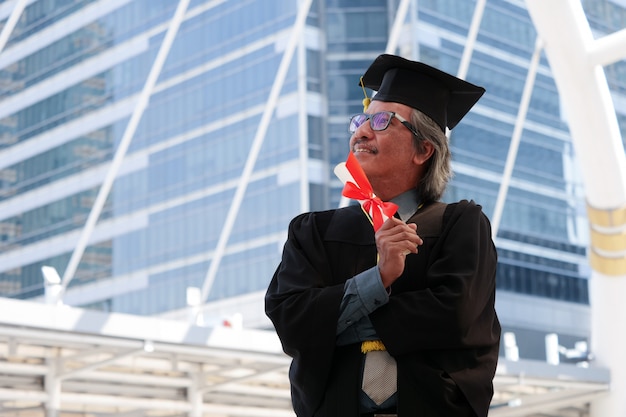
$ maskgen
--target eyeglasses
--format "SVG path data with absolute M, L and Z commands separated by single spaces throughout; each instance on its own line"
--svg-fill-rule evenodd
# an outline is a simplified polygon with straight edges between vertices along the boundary
M 415 127 L 405 119 L 394 112 L 388 111 L 383 111 L 372 114 L 360 113 L 351 117 L 349 127 L 349 133 L 355 133 L 356 129 L 365 123 L 369 118 L 371 130 L 376 131 L 382 131 L 388 128 L 391 121 L 394 117 L 400 121 L 404 126 L 412 132 L 415 136 L 420 137 L 420 135 Z

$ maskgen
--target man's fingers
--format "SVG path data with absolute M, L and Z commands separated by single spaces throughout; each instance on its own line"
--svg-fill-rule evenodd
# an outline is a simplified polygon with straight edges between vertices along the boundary
M 411 224 L 407 224 L 396 218 L 389 218 L 379 230 L 376 234 L 378 244 L 384 246 L 389 245 L 398 247 L 401 252 L 395 252 L 397 253 L 401 253 L 406 250 L 409 253 L 417 253 L 417 247 L 423 244 L 423 241 L 417 233 L 417 225 L 412 223 Z

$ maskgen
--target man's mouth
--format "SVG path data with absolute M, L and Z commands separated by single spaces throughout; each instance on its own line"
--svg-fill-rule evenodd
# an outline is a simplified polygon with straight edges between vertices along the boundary
M 373 147 L 356 144 L 356 145 L 353 146 L 353 153 L 366 153 L 377 154 L 378 152 L 377 148 Z

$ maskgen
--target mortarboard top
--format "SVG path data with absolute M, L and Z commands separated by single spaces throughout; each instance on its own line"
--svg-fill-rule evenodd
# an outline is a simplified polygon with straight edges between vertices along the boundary
M 363 86 L 377 91 L 372 100 L 395 102 L 407 105 L 420 111 L 432 118 L 441 128 L 445 132 L 446 125 L 449 129 L 454 128 L 484 93 L 485 89 L 475 85 L 420 62 L 412 61 L 393 55 L 384 54 L 377 57 L 362 77 Z

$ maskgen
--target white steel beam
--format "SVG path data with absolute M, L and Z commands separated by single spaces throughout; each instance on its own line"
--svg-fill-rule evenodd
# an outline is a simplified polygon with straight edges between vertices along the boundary
M 204 280 L 201 293 L 201 302 L 205 304 L 214 282 L 236 219 L 242 203 L 264 140 L 291 62 L 306 23 L 312 0 L 302 0 L 298 6 L 298 12 L 284 52 L 262 116 L 250 149 L 232 201 L 222 228 L 212 260 Z
M 386 46 L 385 53 L 390 54 L 394 54 L 398 46 L 398 42 L 400 35 L 402 31 L 402 27 L 406 19 L 410 3 L 410 0 L 401 0 L 399 5 L 395 14 L 394 21 L 391 28 Z
M 508 192 L 509 186 L 519 147 L 520 142 L 534 84 L 542 49 L 542 44 L 541 39 L 537 38 L 533 55 L 531 59 L 523 91 L 513 132 L 501 181 L 493 215 L 491 220 L 492 228 L 492 237 L 496 239 L 501 221 L 504 206 Z
M 0 55 L 5 47 L 11 34 L 17 23 L 27 3 L 27 0 L 16 0 L 11 13 L 0 33 Z
M 100 361 L 91 363 L 80 368 L 72 369 L 68 371 L 64 370 L 63 366 L 67 359 L 61 359 L 60 362 L 61 370 L 60 368 L 57 376 L 59 380 L 63 380 L 74 377 L 81 374 L 85 373 L 91 370 L 97 369 L 116 362 L 124 358 L 130 357 L 144 351 L 144 349 L 133 349 L 115 354 L 105 360 Z M 70 360 L 72 360 L 75 358 L 71 357 Z
M 626 415 L 626 358 L 623 352 L 626 345 L 626 329 L 614 324 L 626 322 L 626 309 L 623 303 L 623 296 L 626 292 L 626 156 L 610 92 L 602 65 L 626 57 L 626 36 L 622 31 L 599 40 L 594 39 L 580 1 L 576 0 L 547 1 L 543 0 L 526 0 L 528 10 L 540 37 L 544 40 L 546 52 L 565 110 L 584 183 L 591 229 L 590 260 L 593 271 L 590 283 L 591 327 L 591 349 L 598 365 L 608 367 L 611 372 L 611 390 L 609 394 L 591 402 L 591 417 L 621 417 Z M 555 17 L 560 23 L 555 25 Z
M 5 68 L 46 47 L 81 28 L 126 5 L 133 0 L 99 0 L 90 3 L 81 8 L 79 12 L 70 14 L 70 15 L 47 26 L 6 49 L 0 56 L 0 68 Z M 26 0 L 26 6 L 27 6 L 39 0 Z
M 309 173 L 310 165 L 308 162 L 309 158 L 308 116 L 307 95 L 307 67 L 306 63 L 307 57 L 306 46 L 304 42 L 298 42 L 296 58 L 297 66 L 298 116 L 299 164 L 300 212 L 304 212 L 310 210 L 310 177 Z
M 479 29 L 487 0 L 478 0 L 476 3 L 466 42 L 464 46 L 463 54 L 461 60 L 457 74 L 457 78 L 465 79 L 469 68 L 469 66 L 474 49 Z
M 624 47 L 626 44 L 626 28 L 598 39 L 590 46 L 589 55 L 589 59 L 591 63 L 604 66 L 614 63 L 622 59 L 626 58 L 626 51 Z
M 253 378 L 257 378 L 258 376 L 274 372 L 285 369 L 287 368 L 283 365 L 278 365 L 280 366 L 271 367 L 265 370 L 239 377 L 234 377 L 229 379 L 222 382 L 214 383 L 210 385 L 206 385 L 200 389 L 203 392 L 207 392 L 212 391 L 224 386 L 233 385 L 239 382 L 245 381 Z
M 112 160 L 110 167 L 98 193 L 81 234 L 63 275 L 62 284 L 63 292 L 74 276 L 81 258 L 86 248 L 94 228 L 103 208 L 136 130 L 145 110 L 148 105 L 150 97 L 183 19 L 190 0 L 179 0 L 178 4 L 167 31 L 146 80 L 128 124 Z

